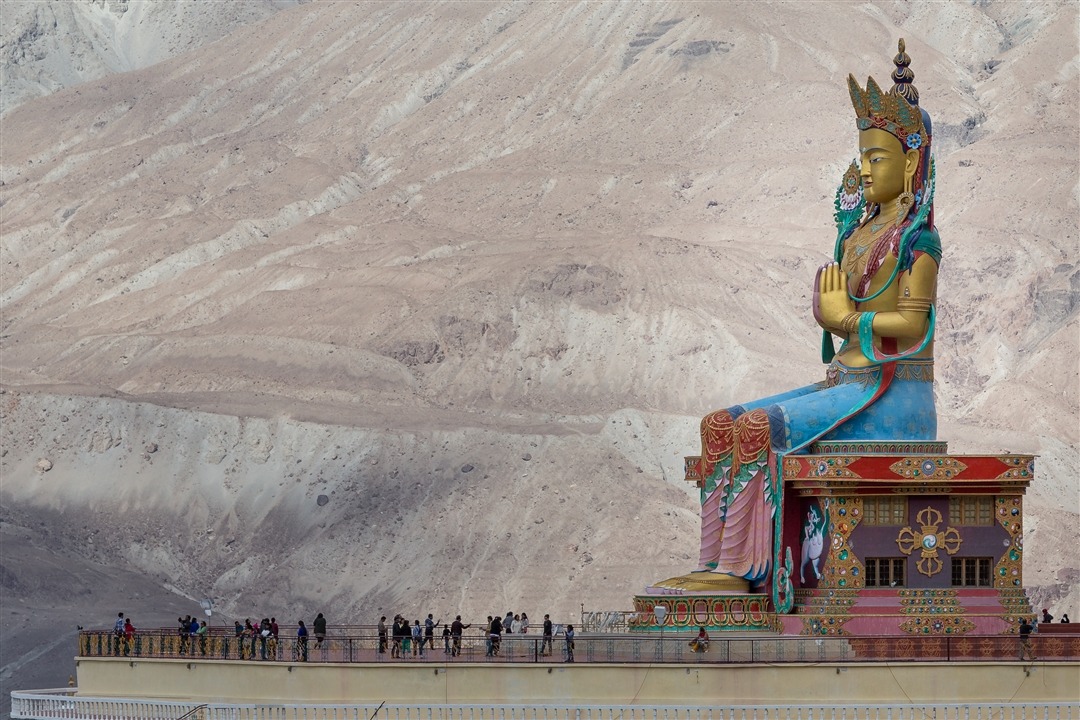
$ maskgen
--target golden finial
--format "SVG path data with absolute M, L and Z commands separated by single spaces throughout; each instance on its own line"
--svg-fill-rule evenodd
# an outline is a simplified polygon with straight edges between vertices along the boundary
M 896 67 L 891 76 L 894 84 L 890 92 L 904 97 L 911 105 L 918 105 L 919 95 L 917 88 L 913 85 L 914 74 L 910 68 L 911 58 L 906 52 L 905 41 L 901 37 L 898 42 L 898 53 L 894 56 L 893 61 Z

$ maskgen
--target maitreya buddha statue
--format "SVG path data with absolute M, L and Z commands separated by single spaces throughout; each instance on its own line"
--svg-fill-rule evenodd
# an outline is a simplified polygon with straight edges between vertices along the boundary
M 920 107 L 903 39 L 899 40 L 892 89 L 885 93 L 871 77 L 864 91 L 851 75 L 847 80 L 857 119 L 860 158 L 849 167 L 836 194 L 837 237 L 833 261 L 819 268 L 813 287 L 813 315 L 823 331 L 822 359 L 829 364 L 824 380 L 798 389 L 713 412 L 701 420 L 701 537 L 698 570 L 656 585 L 687 590 L 744 591 L 764 586 L 780 549 L 774 545 L 774 525 L 781 486 L 778 460 L 788 454 L 804 452 L 818 440 L 936 440 L 936 413 L 933 394 L 933 346 L 936 281 L 941 252 L 932 212 L 934 173 L 931 155 L 931 120 Z M 843 341 L 835 351 L 832 335 Z

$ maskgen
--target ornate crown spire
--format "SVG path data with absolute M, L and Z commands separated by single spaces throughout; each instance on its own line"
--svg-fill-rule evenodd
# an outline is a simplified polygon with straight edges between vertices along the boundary
M 908 67 L 912 59 L 906 54 L 904 39 L 898 41 L 898 52 L 894 59 L 896 68 L 892 74 L 894 85 L 889 92 L 884 92 L 872 77 L 868 77 L 866 89 L 862 89 L 851 74 L 848 78 L 849 91 L 857 117 L 858 129 L 881 128 L 894 135 L 909 148 L 918 148 L 930 139 L 924 129 L 923 117 L 918 105 L 918 91 L 912 83 L 915 74 Z
M 911 105 L 917 106 L 919 102 L 919 92 L 913 84 L 915 75 L 910 68 L 911 58 L 906 52 L 904 38 L 899 38 L 898 43 L 898 53 L 894 56 L 893 61 L 896 67 L 891 76 L 894 83 L 891 93 L 904 97 Z

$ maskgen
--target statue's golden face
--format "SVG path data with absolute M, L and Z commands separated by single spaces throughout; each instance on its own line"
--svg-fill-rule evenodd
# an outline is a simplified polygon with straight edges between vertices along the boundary
M 914 150 L 905 151 L 901 143 L 896 137 L 884 130 L 873 128 L 859 131 L 861 176 L 866 200 L 871 203 L 882 204 L 895 200 L 905 189 L 905 178 L 913 178 L 918 162 L 918 152 Z

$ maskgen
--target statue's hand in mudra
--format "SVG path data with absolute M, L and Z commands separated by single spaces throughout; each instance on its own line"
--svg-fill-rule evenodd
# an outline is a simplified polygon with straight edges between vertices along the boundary
M 814 311 L 815 317 L 823 328 L 838 335 L 842 333 L 841 324 L 847 316 L 856 310 L 855 304 L 848 293 L 847 278 L 838 263 L 833 262 L 819 268 L 815 280 L 816 290 L 814 298 Z

